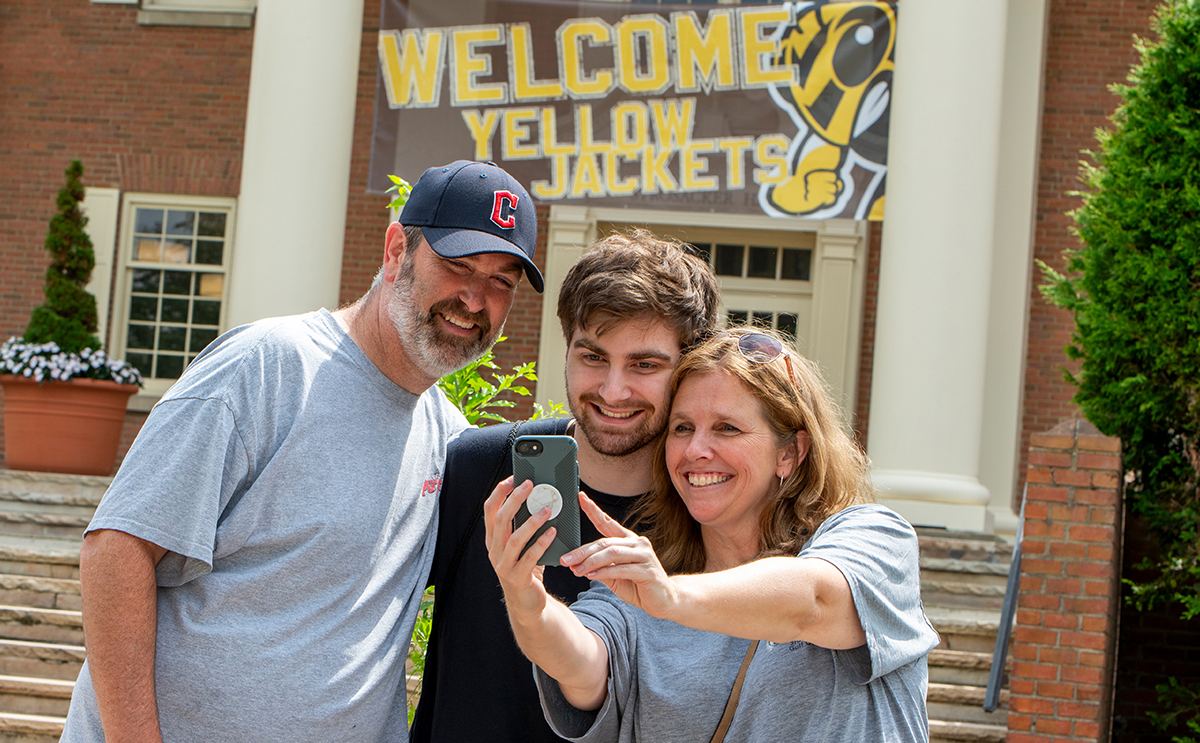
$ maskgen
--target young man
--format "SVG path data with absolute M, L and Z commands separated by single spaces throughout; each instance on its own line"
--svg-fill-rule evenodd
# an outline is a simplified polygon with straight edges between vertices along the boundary
M 482 354 L 500 333 L 522 274 L 541 292 L 543 280 L 532 260 L 537 231 L 535 211 L 523 187 L 497 166 L 461 161 L 426 171 L 414 188 L 398 223 L 386 231 L 384 263 L 369 293 L 347 309 L 256 322 L 226 333 L 203 352 L 153 410 L 89 527 L 80 557 L 88 658 L 74 690 L 63 741 L 393 741 L 407 736 L 405 715 L 392 716 L 392 699 L 403 686 L 405 654 L 433 553 L 433 524 L 447 440 L 468 425 L 433 382 Z
M 566 368 L 567 396 L 573 418 L 527 422 L 520 426 L 519 434 L 571 434 L 577 442 L 581 488 L 610 515 L 622 522 L 637 496 L 651 489 L 652 444 L 664 428 L 668 417 L 667 383 L 683 349 L 716 325 L 719 290 L 707 264 L 676 243 L 639 231 L 602 239 L 570 270 L 561 288 L 557 311 L 568 346 Z M 512 426 L 499 425 L 463 433 L 450 447 L 442 496 L 438 538 L 431 583 L 436 587 L 433 625 L 420 701 L 410 738 L 416 743 L 513 742 L 559 741 L 543 718 L 530 664 L 514 643 L 498 581 L 487 555 L 479 515 L 495 481 L 511 474 L 509 442 Z M 545 570 L 546 588 L 569 603 L 590 584 L 560 566 Z M 600 537 L 586 517 L 581 522 L 583 543 Z

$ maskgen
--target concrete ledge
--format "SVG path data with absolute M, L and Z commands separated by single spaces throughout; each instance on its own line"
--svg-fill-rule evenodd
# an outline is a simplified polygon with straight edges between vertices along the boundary
M 894 510 L 915 527 L 934 526 L 943 526 L 955 529 L 991 533 L 990 512 L 984 505 L 965 505 L 927 500 L 912 500 L 894 497 L 886 493 L 879 493 L 876 499 L 879 503 Z
M 1004 743 L 1007 738 L 1007 730 L 1004 726 L 929 720 L 930 743 L 952 742 L 957 743 Z
M 209 12 L 147 10 L 139 10 L 137 16 L 138 25 L 194 26 L 205 27 L 252 28 L 254 15 L 247 13 Z

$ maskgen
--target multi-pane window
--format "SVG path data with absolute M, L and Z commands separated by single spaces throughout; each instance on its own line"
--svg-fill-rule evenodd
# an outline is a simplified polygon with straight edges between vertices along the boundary
M 809 281 L 812 256 L 811 248 L 794 248 L 738 244 L 697 242 L 691 244 L 699 255 L 707 259 L 717 276 L 778 279 L 793 281 Z
M 813 249 L 733 243 L 693 242 L 697 254 L 707 259 L 718 277 L 730 277 L 789 282 L 809 281 Z M 752 324 L 761 327 L 778 330 L 793 338 L 798 337 L 798 315 L 794 312 L 782 312 L 767 308 L 734 308 L 727 305 L 725 315 L 728 326 Z
M 219 335 L 222 325 L 232 224 L 230 206 L 196 206 L 132 202 L 126 212 L 132 228 L 125 231 L 130 237 L 124 242 L 122 323 L 117 326 L 125 359 L 140 369 L 147 379 L 176 380 L 193 358 Z
M 727 326 L 738 326 L 752 324 L 758 327 L 777 330 L 795 339 L 798 335 L 798 318 L 796 313 L 788 312 L 775 312 L 771 310 L 744 310 L 726 309 L 726 320 Z
M 777 330 L 795 339 L 799 348 L 803 350 L 811 321 L 813 257 L 816 240 L 814 232 L 688 227 L 669 225 L 656 225 L 648 227 L 654 233 L 673 237 L 687 243 L 695 253 L 709 263 L 721 286 L 724 322 L 728 326 L 749 324 Z M 598 226 L 601 234 L 624 229 L 624 225 L 602 222 Z

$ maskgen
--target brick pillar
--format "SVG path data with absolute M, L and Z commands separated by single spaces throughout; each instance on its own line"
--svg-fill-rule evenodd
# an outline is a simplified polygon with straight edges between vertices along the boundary
M 1045 743 L 1065 741 L 1108 741 L 1112 684 L 1120 595 L 1121 475 L 1119 439 L 1104 436 L 1086 420 L 1064 422 L 1047 432 L 1030 437 L 1022 565 L 1016 623 L 1012 643 L 1013 664 L 1010 682 L 1008 737 L 1009 743 Z

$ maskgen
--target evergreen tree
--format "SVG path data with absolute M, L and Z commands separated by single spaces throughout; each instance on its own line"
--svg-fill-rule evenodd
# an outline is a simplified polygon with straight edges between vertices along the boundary
M 83 172 L 82 164 L 75 159 L 65 171 L 67 182 L 57 195 L 58 212 L 51 220 L 45 246 L 53 258 L 44 282 L 45 303 L 34 310 L 23 340 L 29 343 L 56 343 L 65 353 L 78 353 L 86 348 L 100 349 L 101 343 L 95 334 L 98 328 L 96 299 L 84 289 L 89 281 L 95 262 L 92 242 L 84 230 L 87 220 L 78 206 L 84 195 L 84 189 L 79 180 Z
M 1136 41 L 1140 61 L 1124 84 L 1111 87 L 1121 98 L 1111 130 L 1099 132 L 1095 166 L 1083 165 L 1083 205 L 1072 214 L 1084 246 L 1067 254 L 1067 277 L 1043 266 L 1050 283 L 1042 289 L 1052 302 L 1075 313 L 1076 328 L 1067 355 L 1082 361 L 1080 374 L 1067 376 L 1077 387 L 1076 401 L 1085 416 L 1104 432 L 1123 441 L 1127 504 L 1160 535 L 1160 558 L 1140 565 L 1150 577 L 1145 583 L 1130 583 L 1132 601 L 1139 610 L 1176 601 L 1185 619 L 1200 616 L 1200 495 L 1197 478 L 1200 467 L 1200 120 L 1200 4 L 1193 0 L 1168 0 L 1154 18 L 1159 43 Z M 1178 717 L 1179 706 L 1195 705 L 1199 697 L 1163 695 L 1177 707 L 1168 721 L 1179 725 L 1196 710 Z

